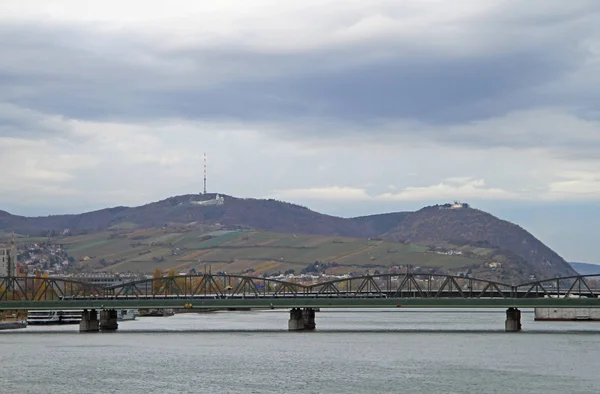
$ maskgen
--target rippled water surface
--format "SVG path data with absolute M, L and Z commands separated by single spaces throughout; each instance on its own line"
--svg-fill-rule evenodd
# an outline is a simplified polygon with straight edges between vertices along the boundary
M 135 321 L 120 322 L 119 332 L 79 334 L 77 326 L 30 327 L 21 330 L 0 331 L 0 393 L 365 393 L 600 393 L 600 323 L 581 323 L 534 322 L 532 312 L 523 312 L 523 333 L 503 333 L 504 311 L 487 311 L 323 310 L 316 315 L 317 331 L 305 333 L 287 332 L 288 311 L 225 312 L 141 318 Z

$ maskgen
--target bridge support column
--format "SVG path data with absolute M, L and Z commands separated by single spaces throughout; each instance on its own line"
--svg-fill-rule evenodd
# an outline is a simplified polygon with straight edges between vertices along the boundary
M 315 316 L 315 310 L 312 308 L 304 308 L 302 312 L 304 323 L 304 329 L 307 330 L 311 330 L 311 331 L 316 329 Z
M 118 329 L 117 316 L 117 311 L 113 309 L 108 309 L 110 310 L 105 310 L 101 311 L 100 316 L 100 322 L 99 326 L 100 330 L 105 331 L 115 331 Z
M 521 322 L 521 311 L 517 308 L 508 308 L 506 312 L 505 331 L 508 332 L 516 332 L 521 331 L 522 327 Z
M 83 311 L 79 329 L 80 332 L 99 332 L 99 322 L 97 312 L 96 310 L 87 310 L 87 309 Z
M 290 312 L 290 318 L 288 322 L 288 331 L 294 331 L 315 330 L 316 326 L 315 321 L 315 310 L 312 308 L 293 308 Z

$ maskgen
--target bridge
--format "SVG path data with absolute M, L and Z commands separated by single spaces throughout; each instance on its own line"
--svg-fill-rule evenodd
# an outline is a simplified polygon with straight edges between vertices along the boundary
M 290 330 L 315 329 L 314 311 L 319 308 L 507 308 L 506 331 L 520 331 L 520 308 L 600 308 L 600 275 L 575 276 L 533 281 L 517 285 L 463 277 L 413 272 L 402 274 L 387 274 L 346 278 L 309 284 L 304 284 L 252 276 L 208 274 L 154 278 L 105 287 L 86 282 L 55 278 L 21 277 L 0 277 L 0 310 L 83 310 L 82 331 L 86 331 L 84 322 L 92 322 L 90 331 L 96 331 L 97 311 L 101 311 L 99 327 L 116 328 L 116 309 L 134 308 L 141 309 L 159 309 L 163 308 L 186 309 L 279 308 L 291 309 L 289 326 Z

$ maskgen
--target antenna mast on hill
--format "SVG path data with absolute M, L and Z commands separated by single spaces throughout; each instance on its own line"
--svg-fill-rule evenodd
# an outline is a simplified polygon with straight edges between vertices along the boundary
M 206 194 L 207 194 L 207 190 L 206 186 L 207 180 L 207 164 L 206 153 L 204 153 L 204 186 L 203 193 Z

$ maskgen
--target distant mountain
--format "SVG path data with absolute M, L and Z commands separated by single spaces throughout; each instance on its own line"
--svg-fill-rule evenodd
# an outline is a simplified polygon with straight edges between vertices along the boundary
M 317 234 L 325 234 L 360 237 L 367 234 L 371 223 L 367 220 L 360 222 L 318 213 L 301 206 L 269 199 L 242 199 L 222 194 L 223 204 L 218 203 L 217 194 L 208 194 L 204 195 L 186 195 L 173 197 L 137 207 L 116 207 L 75 215 L 59 215 L 43 217 L 24 217 L 0 213 L 0 230 L 14 231 L 18 233 L 43 236 L 50 232 L 60 233 L 67 229 L 75 233 L 104 230 L 123 223 L 133 223 L 139 228 L 159 227 L 172 223 L 184 223 L 197 222 L 256 228 L 263 230 L 281 232 Z M 371 235 L 375 235 L 375 230 L 371 230 Z
M 488 213 L 472 208 L 467 205 L 456 207 L 447 204 L 427 207 L 413 213 L 408 214 L 397 226 L 386 233 L 383 238 L 395 241 L 436 245 L 447 243 L 455 245 L 467 245 L 473 248 L 482 247 L 496 249 L 496 254 L 489 257 L 493 259 L 504 257 L 506 264 L 511 266 L 517 276 L 526 277 L 532 274 L 542 278 L 549 278 L 557 275 L 562 276 L 577 275 L 574 269 L 561 257 L 524 229 L 512 223 L 499 219 Z
M 571 267 L 581 275 L 591 275 L 600 274 L 600 265 L 587 263 L 571 262 L 570 263 Z
M 576 275 L 575 270 L 561 257 L 521 227 L 465 205 L 447 205 L 427 207 L 415 212 L 399 212 L 351 218 L 342 218 L 322 214 L 298 205 L 271 199 L 242 199 L 226 195 L 208 194 L 177 196 L 137 207 L 116 207 L 75 215 L 59 215 L 43 217 L 21 217 L 0 210 L 0 230 L 10 231 L 37 236 L 58 235 L 65 233 L 78 234 L 112 229 L 153 228 L 176 224 L 198 223 L 217 224 L 232 228 L 246 228 L 285 233 L 318 234 L 362 238 L 379 238 L 398 242 L 428 245 L 435 254 L 441 250 L 456 250 L 461 253 L 476 254 L 491 262 L 498 262 L 504 270 L 511 271 L 511 277 L 527 278 L 531 275 L 546 277 Z

